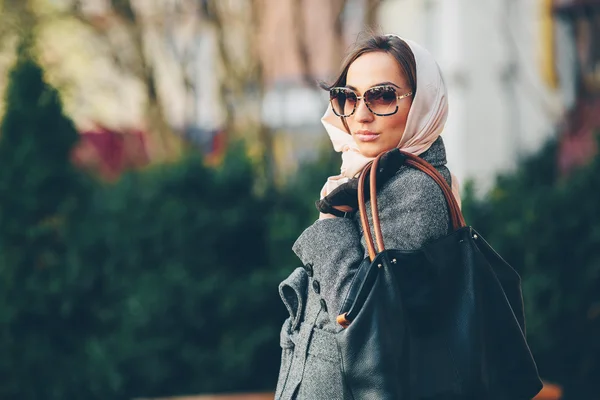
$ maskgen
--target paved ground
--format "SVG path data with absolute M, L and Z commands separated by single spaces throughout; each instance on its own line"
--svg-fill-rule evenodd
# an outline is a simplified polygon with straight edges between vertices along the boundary
M 274 400 L 274 393 L 272 392 L 270 393 L 231 394 L 209 395 L 174 397 L 160 400 Z M 160 399 L 137 399 L 140 400 L 158 400 Z
M 160 399 L 163 400 L 274 400 L 274 393 L 259 393 L 241 394 L 243 393 L 233 394 L 207 395 L 180 397 L 175 397 L 167 399 Z M 542 391 L 532 400 L 559 400 L 562 394 L 562 391 L 560 387 L 546 382 Z M 137 399 L 140 400 L 160 400 L 158 399 Z

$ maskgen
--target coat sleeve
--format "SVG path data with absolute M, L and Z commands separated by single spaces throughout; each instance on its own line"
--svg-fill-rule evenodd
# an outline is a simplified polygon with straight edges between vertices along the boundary
M 432 179 L 415 170 L 405 170 L 388 183 L 378 194 L 378 206 L 385 247 L 391 249 L 416 250 L 427 242 L 443 236 L 448 230 L 448 211 L 442 191 Z M 353 278 L 363 259 L 367 256 L 365 241 L 360 232 L 358 219 L 333 218 L 316 221 L 302 233 L 292 248 L 304 265 L 310 264 L 321 295 L 331 312 L 331 317 L 335 318 L 345 298 Z M 366 204 L 372 230 L 370 203 Z
M 330 219 L 318 220 L 309 227 L 302 233 L 293 246 L 293 250 L 305 266 L 309 265 L 313 272 L 313 285 L 316 280 L 321 297 L 325 300 L 332 318 L 335 318 L 337 312 L 340 308 L 350 284 L 364 257 L 364 250 L 360 242 L 360 234 L 355 220 L 344 218 L 332 218 Z M 308 290 L 315 290 L 312 286 Z

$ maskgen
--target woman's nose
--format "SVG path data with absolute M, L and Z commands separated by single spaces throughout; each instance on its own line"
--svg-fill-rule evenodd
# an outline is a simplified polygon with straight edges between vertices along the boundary
M 355 121 L 363 123 L 372 121 L 374 117 L 374 115 L 368 108 L 365 103 L 364 99 L 361 99 L 358 103 L 355 112 Z

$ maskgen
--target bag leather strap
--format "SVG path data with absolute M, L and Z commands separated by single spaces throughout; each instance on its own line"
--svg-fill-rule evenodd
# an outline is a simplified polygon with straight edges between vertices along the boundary
M 379 161 L 383 154 L 382 153 L 364 168 L 359 178 L 358 193 L 358 203 L 361 221 L 370 259 L 373 261 L 378 253 L 385 250 L 381 228 L 377 204 L 376 187 L 376 178 Z M 424 172 L 434 180 L 442 190 L 447 204 L 452 227 L 453 231 L 466 226 L 464 218 L 450 187 L 444 178 L 436 168 L 421 158 L 412 154 L 406 152 L 400 151 L 404 158 L 406 165 Z M 367 174 L 370 174 L 370 197 L 374 231 L 377 244 L 376 250 L 366 211 L 365 196 L 364 198 L 365 181 Z

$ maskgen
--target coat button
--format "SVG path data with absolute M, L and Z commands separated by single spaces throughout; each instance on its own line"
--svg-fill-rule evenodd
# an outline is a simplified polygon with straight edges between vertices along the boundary
M 304 265 L 304 268 L 308 276 L 311 277 L 313 276 L 313 264 L 311 263 L 306 263 L 308 264 Z
M 327 307 L 326 303 L 324 299 L 321 299 L 320 301 L 321 309 L 326 312 L 327 311 Z
M 318 281 L 316 280 L 314 280 L 312 284 L 314 292 L 318 294 L 320 293 L 320 285 Z

